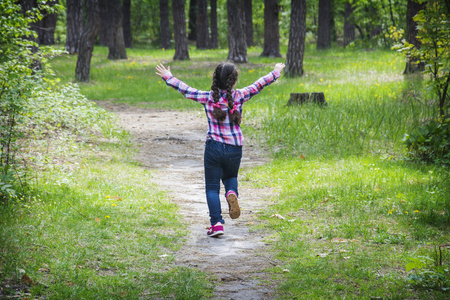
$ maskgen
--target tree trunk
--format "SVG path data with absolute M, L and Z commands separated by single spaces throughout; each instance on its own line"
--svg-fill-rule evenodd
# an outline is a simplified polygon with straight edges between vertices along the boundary
M 331 42 L 336 42 L 337 38 L 337 34 L 335 20 L 335 12 L 336 8 L 335 4 L 335 0 L 331 0 L 330 19 L 330 38 Z
M 98 0 L 85 0 L 86 11 L 87 15 L 86 19 L 86 23 L 83 28 L 83 32 L 82 32 L 78 47 L 78 55 L 75 73 L 75 77 L 77 81 L 85 82 L 89 81 L 90 73 L 90 63 L 94 46 L 95 41 L 99 28 L 99 11 Z
M 205 49 L 209 48 L 209 39 L 210 41 L 209 34 L 208 13 L 207 0 L 198 0 L 198 4 L 197 19 L 196 26 L 197 24 L 197 36 L 196 43 L 197 49 Z
M 218 47 L 218 34 L 217 15 L 217 0 L 210 0 L 210 4 L 211 10 L 210 14 L 211 30 L 211 46 L 210 44 L 211 49 L 217 49 Z
M 188 40 L 196 41 L 197 39 L 197 11 L 198 9 L 197 4 L 197 0 L 190 0 L 189 12 L 188 16 L 189 20 L 189 31 Z
M 245 27 L 246 37 L 247 47 L 250 47 L 254 45 L 253 34 L 253 23 L 252 4 L 252 0 L 244 0 L 244 7 L 245 23 Z
M 248 62 L 246 40 L 244 26 L 243 14 L 242 12 L 243 4 L 242 0 L 227 0 L 228 26 L 228 45 L 229 51 L 228 56 L 228 60 L 238 63 L 244 63 Z
M 99 39 L 99 45 L 102 46 L 108 46 L 109 37 L 110 33 L 110 25 L 111 27 L 108 11 L 108 0 L 98 0 L 99 2 L 99 16 L 100 20 Z
M 294 77 L 298 77 L 303 75 L 303 61 L 305 45 L 306 31 L 306 0 L 291 0 L 291 12 L 290 29 L 289 38 L 288 49 L 286 57 L 286 67 L 285 72 L 287 76 Z
M 414 46 L 418 49 L 420 49 L 421 45 L 420 41 L 417 38 L 417 34 L 418 32 L 416 28 L 416 23 L 413 18 L 419 11 L 425 8 L 425 3 L 421 4 L 416 2 L 412 0 L 408 0 L 407 4 L 406 21 L 407 26 L 406 31 L 406 41 Z M 419 59 L 413 57 L 409 57 L 406 63 L 404 74 L 412 74 L 412 73 L 424 71 L 426 65 L 422 62 L 418 63 Z
M 169 13 L 169 4 L 168 0 L 160 0 L 160 21 L 161 43 L 161 48 L 165 49 L 169 49 L 171 46 L 171 36 L 170 32 Z
M 263 51 L 260 56 L 273 57 L 281 57 L 279 42 L 279 9 L 278 0 L 265 0 L 264 9 L 264 44 Z
M 123 26 L 124 43 L 126 48 L 132 48 L 132 42 L 131 21 L 131 0 L 123 0 L 122 8 L 123 20 L 122 26 Z
M 27 15 L 34 9 L 37 8 L 36 0 L 19 0 L 18 3 L 20 5 L 22 14 Z M 29 40 L 36 43 L 36 45 L 33 45 L 31 48 L 32 53 L 37 53 L 39 50 L 38 39 L 36 38 L 32 35 L 29 36 L 25 38 Z M 30 69 L 33 70 L 33 74 L 36 71 L 42 70 L 42 65 L 40 60 L 37 60 L 32 62 Z M 39 23 L 35 22 L 34 23 L 30 23 L 30 29 L 34 30 L 36 33 L 38 29 L 38 24 Z
M 319 0 L 319 9 L 318 26 L 317 49 L 326 49 L 331 47 L 330 38 L 330 31 L 331 9 L 331 0 Z
M 55 13 L 50 13 L 44 12 L 44 16 L 40 22 L 39 21 L 38 38 L 38 43 L 41 45 L 54 45 L 55 43 L 54 36 L 57 20 L 57 14 Z M 55 6 L 58 2 L 54 0 L 46 3 L 50 6 Z
M 172 0 L 172 10 L 174 26 L 174 30 L 175 48 L 174 60 L 189 60 L 189 55 L 187 39 L 186 26 L 185 9 L 184 0 Z
M 108 6 L 109 17 L 111 22 L 110 27 L 111 32 L 108 36 L 108 49 L 109 47 L 108 59 L 112 60 L 121 59 L 126 59 L 127 57 L 124 39 L 122 23 L 122 8 L 120 0 L 109 0 L 108 2 L 109 8 Z
M 66 42 L 65 49 L 70 53 L 68 54 L 73 54 L 78 52 L 78 45 L 81 35 L 83 28 L 83 5 L 82 0 L 66 0 Z
M 344 47 L 348 46 L 350 43 L 354 41 L 355 37 L 355 26 L 353 22 L 353 11 L 354 9 L 352 4 L 348 1 L 345 4 L 345 9 L 344 30 Z

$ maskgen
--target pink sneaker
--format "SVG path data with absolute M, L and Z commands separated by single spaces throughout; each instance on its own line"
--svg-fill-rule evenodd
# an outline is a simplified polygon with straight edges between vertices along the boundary
M 208 236 L 212 237 L 222 235 L 224 234 L 223 225 L 221 222 L 218 222 L 214 225 L 213 225 L 208 229 L 207 234 Z
M 240 215 L 241 212 L 239 207 L 237 195 L 232 191 L 229 191 L 226 196 L 226 199 L 228 203 L 229 209 L 229 214 L 231 219 L 237 219 Z

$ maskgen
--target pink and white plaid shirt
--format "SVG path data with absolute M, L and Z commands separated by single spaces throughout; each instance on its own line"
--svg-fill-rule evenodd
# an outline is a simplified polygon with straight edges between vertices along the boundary
M 167 85 L 177 90 L 187 98 L 203 104 L 205 108 L 205 112 L 208 120 L 207 140 L 210 139 L 223 143 L 238 146 L 243 146 L 243 135 L 239 124 L 230 123 L 225 89 L 220 91 L 220 96 L 219 103 L 222 110 L 227 111 L 227 115 L 225 121 L 219 121 L 212 116 L 214 101 L 212 95 L 212 91 L 201 91 L 191 87 L 173 76 L 171 73 L 162 77 L 166 82 Z M 259 93 L 264 87 L 273 83 L 281 74 L 277 71 L 273 71 L 265 76 L 260 78 L 252 84 L 244 88 L 236 90 L 232 90 L 232 96 L 237 109 L 242 115 L 243 109 L 243 104 Z

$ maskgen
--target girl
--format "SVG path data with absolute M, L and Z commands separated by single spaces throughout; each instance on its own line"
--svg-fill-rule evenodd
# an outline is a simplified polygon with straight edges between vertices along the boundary
M 170 71 L 170 67 L 166 68 L 161 64 L 156 67 L 156 74 L 164 80 L 167 85 L 177 90 L 187 98 L 201 103 L 204 107 L 208 122 L 208 127 L 204 157 L 205 182 L 207 203 L 209 210 L 211 226 L 207 232 L 208 237 L 218 236 L 224 233 L 223 227 L 224 221 L 221 214 L 221 207 L 219 195 L 220 191 L 220 183 L 221 179 L 225 188 L 225 195 L 229 208 L 229 214 L 232 220 L 240 217 L 240 208 L 238 202 L 238 183 L 237 178 L 242 155 L 243 137 L 240 126 L 243 108 L 243 104 L 262 90 L 265 86 L 269 85 L 279 78 L 285 65 L 281 63 L 276 64 L 273 71 L 258 80 L 251 85 L 242 89 L 234 90 L 239 74 L 234 64 L 226 62 L 218 65 L 214 72 L 210 91 L 201 91 L 191 87 L 174 77 Z

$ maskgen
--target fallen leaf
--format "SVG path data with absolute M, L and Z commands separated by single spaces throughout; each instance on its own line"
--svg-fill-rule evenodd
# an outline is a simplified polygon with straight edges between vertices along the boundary
M 329 201 L 330 199 L 329 198 L 325 198 L 324 200 L 319 203 L 325 203 Z
M 315 256 L 322 257 L 322 258 L 328 256 L 328 253 L 320 253 Z
M 283 269 L 282 271 L 286 273 L 290 273 L 290 270 L 288 269 Z
M 101 219 L 97 217 L 96 219 L 95 217 L 95 220 L 96 222 L 100 222 L 101 220 Z
M 30 277 L 25 274 L 23 274 L 21 278 L 21 281 L 26 284 L 30 286 L 34 286 L 34 282 Z
M 39 268 L 39 270 L 37 271 L 45 273 L 50 273 L 50 269 L 48 268 Z
M 305 158 L 305 157 L 302 153 L 301 155 L 300 153 L 299 158 L 304 160 Z
M 345 243 L 349 241 L 347 239 L 339 238 L 333 238 L 331 241 L 331 242 L 336 243 Z

